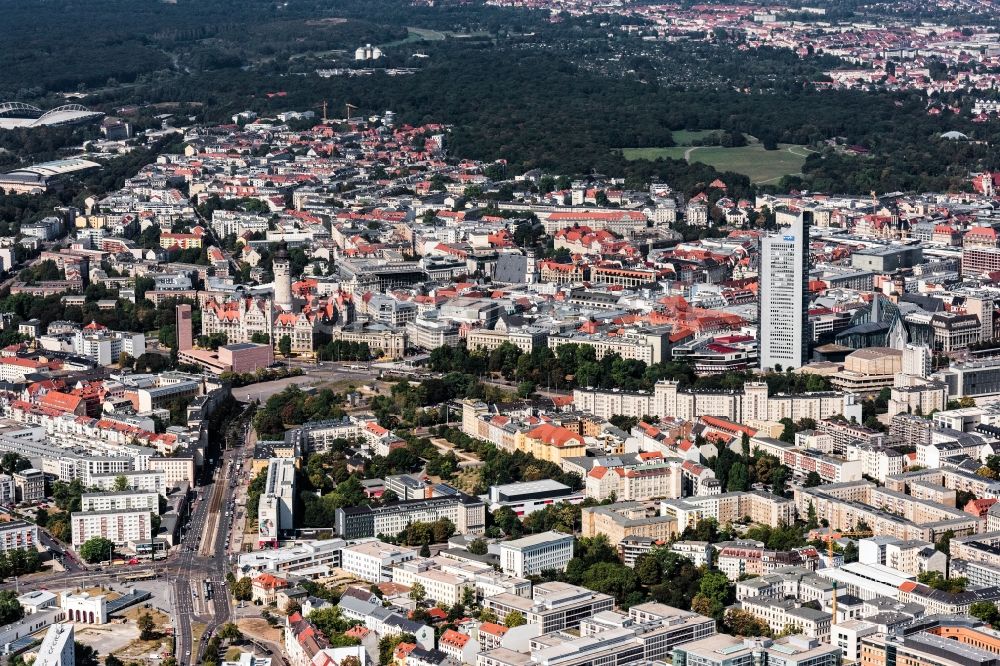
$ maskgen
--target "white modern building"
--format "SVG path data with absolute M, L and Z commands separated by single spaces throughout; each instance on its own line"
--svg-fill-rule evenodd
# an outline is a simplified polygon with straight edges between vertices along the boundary
M 861 639 L 869 635 L 877 633 L 879 629 L 878 625 L 864 620 L 852 619 L 831 626 L 831 644 L 841 649 L 844 662 L 860 663 L 861 657 Z
M 117 473 L 93 474 L 89 476 L 89 485 L 105 491 L 113 491 L 120 475 L 125 477 L 129 488 L 135 491 L 142 491 L 156 493 L 166 496 L 167 486 L 167 476 L 164 471 L 154 470 L 130 470 Z
M 285 574 L 293 573 L 304 576 L 329 576 L 332 569 L 341 566 L 341 553 L 347 542 L 341 539 L 329 539 L 302 543 L 275 549 L 263 550 L 239 554 L 238 565 L 241 570 L 260 573 Z
M 295 469 L 295 461 L 291 458 L 270 458 L 265 488 L 260 498 L 258 509 L 258 520 L 259 530 L 258 547 L 277 546 L 280 534 L 294 529 Z
M 6 552 L 12 550 L 34 550 L 39 541 L 38 538 L 38 529 L 37 525 L 20 520 L 13 520 L 5 523 L 0 523 L 0 552 Z
M 346 572 L 362 580 L 372 583 L 387 582 L 392 580 L 392 569 L 395 565 L 414 559 L 417 555 L 417 550 L 401 546 L 396 546 L 377 540 L 370 540 L 342 549 L 341 560 L 341 568 Z
M 564 571 L 573 556 L 574 536 L 553 531 L 528 536 L 500 544 L 500 562 L 502 571 L 509 575 L 524 577 L 540 573 L 546 570 Z
M 69 623 L 58 623 L 50 626 L 37 652 L 37 656 L 34 662 L 34 666 L 75 666 L 75 642 L 73 625 Z
M 111 331 L 103 327 L 93 328 L 88 326 L 84 329 L 75 333 L 73 339 L 73 353 L 92 359 L 102 366 L 117 363 L 122 353 L 127 354 L 133 358 L 137 358 L 145 353 L 145 334 L 139 333 L 116 331 Z
M 799 368 L 808 361 L 807 309 L 808 299 L 808 252 L 810 212 L 791 213 L 778 210 L 777 221 L 782 228 L 775 234 L 765 236 L 761 242 L 759 281 L 759 356 L 761 369 Z
M 132 542 L 151 540 L 151 512 L 147 510 L 111 510 L 107 511 L 81 512 L 71 513 L 72 546 L 76 550 L 92 537 L 103 537 L 112 541 L 117 546 L 122 547 Z
M 159 513 L 159 494 L 151 491 L 117 491 L 93 493 L 84 493 L 81 497 L 81 511 L 136 510 L 142 509 L 153 512 Z

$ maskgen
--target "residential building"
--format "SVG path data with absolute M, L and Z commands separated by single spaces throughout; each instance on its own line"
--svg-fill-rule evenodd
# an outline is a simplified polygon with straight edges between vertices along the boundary
M 155 492 L 125 490 L 127 491 L 118 491 L 94 493 L 84 493 L 81 497 L 81 511 L 136 510 L 146 510 L 159 514 L 159 494 Z
M 6 522 L 0 522 L 0 552 L 7 552 L 11 550 L 35 550 L 39 542 L 37 525 L 20 520 L 11 520 Z
M 804 418 L 817 421 L 839 415 L 861 421 L 860 404 L 852 393 L 818 392 L 794 395 L 788 394 L 769 396 L 766 383 L 747 382 L 742 390 L 724 391 L 681 389 L 678 382 L 667 380 L 657 382 L 652 393 L 642 391 L 630 392 L 614 389 L 577 388 L 573 393 L 573 404 L 576 409 L 591 413 L 600 418 L 608 419 L 615 415 L 632 416 L 638 418 L 646 416 L 692 420 L 704 415 L 712 415 L 737 423 L 757 421 L 779 421 L 787 417 L 796 422 Z
M 75 666 L 75 642 L 74 625 L 70 623 L 59 623 L 49 626 L 39 648 L 34 662 L 34 666 Z
M 582 457 L 586 455 L 586 447 L 582 436 L 564 427 L 551 424 L 542 424 L 526 432 L 518 432 L 515 437 L 515 448 L 520 451 L 528 453 L 541 460 L 560 464 L 564 458 Z
M 259 603 L 265 605 L 270 605 L 276 603 L 278 592 L 288 587 L 289 583 L 286 579 L 267 573 L 263 573 L 254 577 L 251 581 L 251 586 L 252 602 Z
M 75 512 L 71 514 L 72 544 L 75 550 L 92 537 L 102 537 L 110 540 L 118 547 L 124 547 L 134 542 L 151 540 L 151 512 L 147 510 L 109 510 L 107 511 Z
M 17 500 L 17 486 L 12 476 L 5 474 L 0 474 L 0 504 L 5 505 L 15 504 Z
M 742 600 L 740 607 L 765 621 L 774 633 L 779 634 L 792 628 L 799 634 L 828 643 L 830 638 L 831 621 L 832 617 L 830 613 L 803 606 L 798 601 L 753 597 Z
M 363 621 L 365 627 L 373 631 L 381 637 L 403 634 L 410 634 L 414 636 L 418 647 L 428 650 L 434 649 L 435 641 L 435 634 L 433 628 L 421 623 L 409 620 L 402 615 L 381 605 L 362 600 L 349 596 L 343 596 L 338 605 L 346 619 Z

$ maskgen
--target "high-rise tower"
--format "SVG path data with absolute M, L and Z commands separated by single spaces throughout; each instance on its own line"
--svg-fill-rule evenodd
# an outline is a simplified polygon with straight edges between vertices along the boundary
M 777 211 L 777 221 L 780 227 L 777 233 L 763 237 L 761 245 L 759 280 L 759 309 L 758 330 L 760 367 L 765 370 L 799 368 L 808 361 L 810 333 L 807 310 L 808 298 L 809 228 L 812 216 L 811 212 Z

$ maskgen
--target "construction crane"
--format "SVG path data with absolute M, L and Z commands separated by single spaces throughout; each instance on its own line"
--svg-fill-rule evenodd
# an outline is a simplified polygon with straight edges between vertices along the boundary
M 321 104 L 315 106 L 314 108 L 322 109 L 322 123 L 327 123 L 328 121 L 327 108 L 328 110 L 328 104 L 327 100 L 323 100 Z
M 351 116 L 352 109 L 357 111 L 358 107 L 349 103 L 345 103 L 345 112 L 346 110 L 345 120 L 349 120 Z

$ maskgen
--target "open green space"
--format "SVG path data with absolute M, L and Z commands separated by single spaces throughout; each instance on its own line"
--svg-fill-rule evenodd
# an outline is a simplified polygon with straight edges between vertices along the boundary
M 445 33 L 435 30 L 408 26 L 407 29 L 411 36 L 415 36 L 420 39 L 430 41 L 439 41 L 444 40 L 446 36 Z
M 778 144 L 778 150 L 766 151 L 761 143 L 752 143 L 746 146 L 729 148 L 717 146 L 704 146 L 700 147 L 678 146 L 663 148 L 623 148 L 623 156 L 629 160 L 665 158 L 684 159 L 690 163 L 701 162 L 722 171 L 731 171 L 747 175 L 754 183 L 765 183 L 775 181 L 786 175 L 799 174 L 810 150 L 803 146 L 794 144 Z
M 382 48 L 394 47 L 419 42 L 438 42 L 443 41 L 447 38 L 460 39 L 465 39 L 489 37 L 489 33 L 484 31 L 470 32 L 441 31 L 431 29 L 408 26 L 406 27 L 408 34 L 406 38 L 385 43 L 378 45 Z

